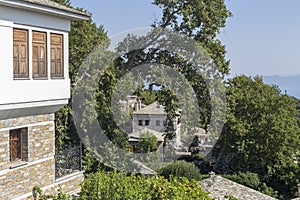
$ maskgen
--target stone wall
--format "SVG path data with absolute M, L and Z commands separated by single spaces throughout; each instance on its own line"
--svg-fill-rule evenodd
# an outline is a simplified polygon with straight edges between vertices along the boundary
M 43 192 L 43 194 L 57 194 L 59 189 L 63 190 L 61 191 L 70 195 L 75 195 L 80 192 L 80 184 L 84 179 L 84 177 L 83 172 L 78 172 L 66 176 L 56 180 L 55 183 L 52 184 L 41 188 Z M 33 200 L 32 192 L 16 197 L 15 200 L 21 200 L 26 199 Z
M 48 114 L 46 115 L 41 115 L 24 117 L 2 120 L 0 120 L 0 195 L 0 199 L 10 199 L 16 196 L 28 193 L 32 191 L 33 186 L 45 187 L 54 183 L 55 181 L 55 161 L 54 157 L 55 153 L 55 144 L 54 121 L 54 114 Z M 24 159 L 10 162 L 10 145 L 9 140 L 10 130 L 19 129 L 24 127 L 26 131 L 25 136 L 22 132 L 22 143 L 23 145 L 22 150 L 27 152 L 21 155 L 26 156 Z
M 54 158 L 50 159 L 45 159 L 38 162 L 33 162 L 13 169 L 9 169 L 0 171 L 0 186 L 1 184 L 0 193 L 0 199 L 12 199 L 22 194 L 31 193 L 32 189 L 35 185 L 42 187 L 53 184 L 55 180 L 55 163 Z
M 53 157 L 55 153 L 55 144 L 54 121 L 54 114 L 49 114 L 47 115 L 42 115 L 26 117 L 17 118 L 4 120 L 0 120 L 0 173 L 2 169 L 3 170 L 8 169 L 15 164 L 10 162 L 9 141 L 9 131 L 15 129 L 24 128 L 28 128 L 28 134 L 26 138 L 27 141 L 22 143 L 28 144 L 26 156 L 28 156 L 23 160 L 30 162 L 36 161 L 40 159 Z
M 80 191 L 80 184 L 84 179 L 83 172 L 77 172 L 58 179 L 55 182 L 55 184 L 42 189 L 45 194 L 57 194 L 58 190 L 59 189 L 60 189 L 65 193 L 73 194 L 74 191 Z

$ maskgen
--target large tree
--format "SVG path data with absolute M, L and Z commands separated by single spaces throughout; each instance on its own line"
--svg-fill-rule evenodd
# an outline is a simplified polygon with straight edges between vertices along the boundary
M 154 22 L 154 26 L 165 28 L 169 28 L 175 31 L 185 34 L 193 38 L 203 46 L 210 55 L 216 65 L 218 66 L 221 73 L 225 74 L 229 74 L 229 61 L 225 59 L 226 50 L 224 45 L 222 45 L 221 41 L 217 39 L 217 36 L 220 31 L 220 29 L 225 27 L 227 18 L 232 15 L 230 11 L 227 8 L 224 0 L 188 0 L 190 1 L 182 0 L 154 0 L 153 4 L 156 5 L 162 9 L 163 18 L 155 23 Z
M 224 0 L 192 0 L 188 1 L 184 0 L 154 0 L 152 3 L 162 9 L 162 18 L 153 23 L 153 27 L 165 28 L 174 32 L 186 35 L 205 50 L 211 62 L 218 70 L 222 77 L 229 73 L 229 62 L 225 57 L 226 52 L 225 47 L 217 37 L 218 33 L 220 32 L 221 28 L 225 27 L 227 18 L 231 16 L 231 12 L 226 7 Z M 200 110 L 200 126 L 206 129 L 210 122 L 212 113 L 210 92 L 207 86 L 207 79 L 214 79 L 213 75 L 209 77 L 204 77 L 200 70 L 208 71 L 214 69 L 196 69 L 199 67 L 187 62 L 188 58 L 183 58 L 171 52 L 160 49 L 146 49 L 159 42 L 155 36 L 151 38 L 129 37 L 124 41 L 125 45 L 131 44 L 133 46 L 138 46 L 141 41 L 145 41 L 143 47 L 137 50 L 127 52 L 128 48 L 120 51 L 124 52 L 124 56 L 119 60 L 118 70 L 122 70 L 127 71 L 142 64 L 149 63 L 163 64 L 169 66 L 178 71 L 192 86 L 196 94 Z M 178 106 L 171 105 L 162 102 L 166 107 L 168 114 L 169 122 L 174 116 L 175 110 Z M 163 98 L 157 97 L 166 102 L 176 102 L 172 94 L 169 99 L 166 95 Z M 162 91 L 160 94 L 171 94 L 172 92 L 167 88 L 161 87 L 162 85 L 158 84 Z M 147 81 L 152 87 L 153 79 Z M 191 56 L 196 52 L 190 52 Z
M 291 195 L 290 189 L 296 186 L 297 177 L 299 168 L 297 162 L 300 150 L 299 129 L 297 122 L 296 100 L 286 94 L 282 94 L 277 86 L 264 84 L 262 78 L 258 77 L 251 78 L 243 75 L 228 80 L 227 91 L 227 120 L 220 138 L 214 152 L 219 162 L 215 167 L 216 170 L 222 173 L 227 173 L 241 171 L 248 171 L 258 173 L 264 181 L 285 195 Z
M 95 96 L 97 100 L 90 103 L 95 105 L 101 127 L 110 140 L 122 147 L 126 147 L 126 136 L 120 129 L 115 122 L 111 106 L 111 99 L 114 87 L 123 75 L 135 67 L 144 64 L 154 63 L 167 65 L 174 69 L 192 85 L 195 95 L 191 94 L 185 96 L 186 99 L 196 96 L 201 110 L 201 119 L 195 118 L 194 120 L 206 129 L 210 121 L 211 111 L 209 88 L 207 87 L 205 78 L 212 79 L 214 77 L 203 77 L 201 71 L 194 65 L 188 62 L 188 56 L 195 54 L 192 52 L 186 57 L 182 57 L 164 49 L 156 49 L 152 46 L 158 38 L 154 37 L 128 37 L 120 44 L 119 53 L 124 53 L 112 63 L 99 77 L 101 76 L 96 92 Z M 202 62 L 212 63 L 216 66 L 222 76 L 228 74 L 229 70 L 229 62 L 225 58 L 225 48 L 216 37 L 219 32 L 225 25 L 226 20 L 231 14 L 227 9 L 223 0 L 194 0 L 190 1 L 176 0 L 166 0 L 162 1 L 154 0 L 153 3 L 161 8 L 163 14 L 162 19 L 153 24 L 154 27 L 166 28 L 170 31 L 177 32 L 187 36 L 204 49 L 208 54 L 211 59 Z M 89 53 L 107 37 L 102 27 L 98 27 L 91 21 L 73 22 L 70 34 L 70 76 L 72 84 L 76 84 L 76 77 L 78 72 L 78 68 Z M 74 130 L 72 124 L 72 110 L 70 106 L 67 106 L 57 113 L 56 127 L 59 144 L 63 144 L 67 137 L 75 134 L 71 134 Z M 171 127 L 171 120 L 176 113 L 175 111 L 181 102 L 178 102 L 175 93 L 160 83 L 161 90 L 159 99 L 165 105 Z M 138 45 L 142 43 L 143 48 L 132 50 L 128 49 L 128 44 Z M 56 0 L 60 3 L 70 6 L 69 0 Z M 92 115 L 87 114 L 86 113 L 86 123 Z M 153 80 L 151 78 L 146 81 L 151 84 Z M 165 36 L 170 36 L 167 31 Z M 149 38 L 152 42 L 149 46 Z M 203 69 L 208 71 L 213 69 Z M 97 73 L 89 73 L 94 75 Z

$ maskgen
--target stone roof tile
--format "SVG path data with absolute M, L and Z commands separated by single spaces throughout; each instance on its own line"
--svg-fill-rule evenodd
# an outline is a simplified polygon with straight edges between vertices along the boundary
M 166 113 L 164 108 L 165 107 L 161 105 L 157 102 L 155 102 L 145 107 L 140 109 L 140 110 L 133 112 L 133 114 L 143 114 L 154 115 L 152 114 L 161 115 L 166 115 Z
M 205 191 L 210 193 L 209 196 L 219 200 L 225 200 L 225 195 L 231 195 L 239 200 L 276 200 L 276 199 L 267 195 L 261 193 L 257 191 L 242 185 L 227 179 L 220 176 L 213 175 L 213 176 L 207 179 L 200 181 L 200 184 Z
M 21 2 L 30 4 L 34 4 L 43 6 L 51 8 L 53 8 L 64 11 L 68 11 L 69 12 L 78 14 L 86 16 L 90 16 L 90 15 L 84 12 L 79 11 L 75 9 L 71 8 L 65 6 L 50 0 L 5 0 L 8 2 Z

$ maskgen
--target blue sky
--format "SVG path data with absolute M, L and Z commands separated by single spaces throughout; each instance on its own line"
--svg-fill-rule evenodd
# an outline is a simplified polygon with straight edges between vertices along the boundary
M 226 3 L 234 16 L 228 19 L 226 28 L 221 31 L 219 37 L 226 46 L 227 52 L 227 58 L 231 60 L 231 75 L 241 74 L 254 75 L 280 75 L 284 76 L 291 75 L 300 74 L 300 10 L 300 0 L 227 0 Z M 78 7 L 82 7 L 91 12 L 92 12 L 94 21 L 99 25 L 103 25 L 109 36 L 112 36 L 121 32 L 136 28 L 147 27 L 155 20 L 155 18 L 159 19 L 161 14 L 160 9 L 151 4 L 152 0 L 115 0 L 103 1 L 81 0 L 71 0 L 73 6 Z

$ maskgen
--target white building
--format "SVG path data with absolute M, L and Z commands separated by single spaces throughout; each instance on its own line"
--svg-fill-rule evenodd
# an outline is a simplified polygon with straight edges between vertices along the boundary
M 165 112 L 165 108 L 157 102 L 156 102 L 144 107 L 139 106 L 141 109 L 134 111 L 132 117 L 133 115 L 133 133 L 140 132 L 144 129 L 152 130 L 155 132 L 159 132 L 163 135 L 165 133 L 167 125 L 167 113 Z M 175 141 L 176 147 L 179 147 L 180 143 L 180 130 L 181 124 L 180 117 L 180 113 L 178 113 L 178 114 L 173 120 L 174 129 L 175 133 Z
M 53 192 L 59 184 L 69 190 L 78 188 L 78 183 L 83 177 L 81 172 L 64 179 L 56 179 L 55 174 L 55 159 L 54 114 L 58 109 L 67 104 L 70 97 L 70 81 L 68 75 L 68 52 L 69 46 L 68 35 L 71 20 L 85 20 L 89 18 L 86 14 L 63 6 L 48 0 L 0 0 L 0 34 L 1 38 L 0 53 L 0 134 L 0 199 L 24 199 L 31 196 L 33 186 L 40 186 L 44 191 Z

